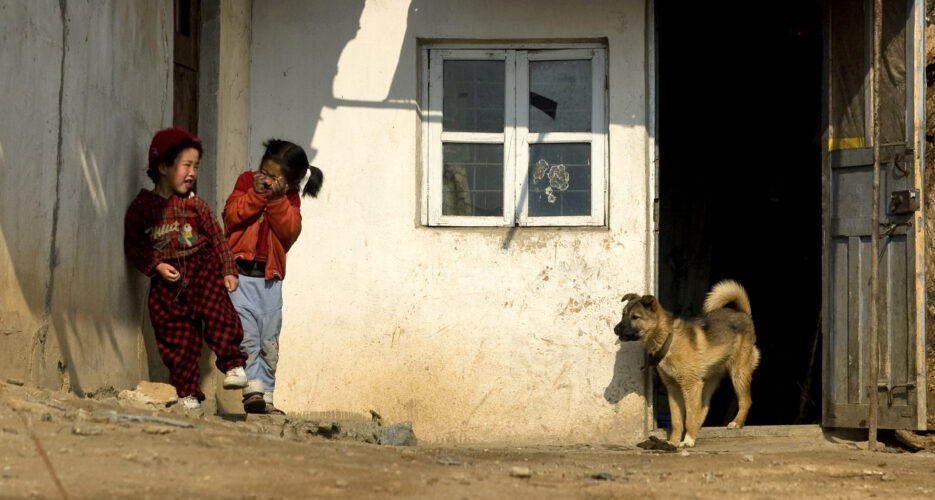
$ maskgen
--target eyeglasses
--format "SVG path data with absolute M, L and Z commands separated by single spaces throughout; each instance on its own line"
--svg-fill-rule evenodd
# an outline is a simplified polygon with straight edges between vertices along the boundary
M 276 176 L 269 173 L 263 169 L 260 169 L 259 172 L 262 175 L 271 179 L 275 181 L 279 181 L 285 183 L 285 178 L 282 176 Z

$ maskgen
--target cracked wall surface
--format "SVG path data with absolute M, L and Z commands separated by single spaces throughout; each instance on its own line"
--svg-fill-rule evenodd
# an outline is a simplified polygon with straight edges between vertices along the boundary
M 45 0 L 0 3 L 0 82 L 5 94 L 0 99 L 0 184 L 0 360 L 0 377 L 11 381 L 71 390 L 79 394 L 97 393 L 134 385 L 149 372 L 141 332 L 146 279 L 127 265 L 122 252 L 123 218 L 126 207 L 141 187 L 150 187 L 144 172 L 147 147 L 153 132 L 171 123 L 172 1 L 145 2 Z
M 0 3 L 0 58 L 0 83 L 8 95 L 0 101 L 0 112 L 6 118 L 0 122 L 0 227 L 0 324 L 0 371 L 5 377 L 22 383 L 27 380 L 33 346 L 47 339 L 47 288 L 51 279 L 51 244 L 57 176 L 61 74 L 61 60 L 64 53 L 64 33 L 58 1 Z M 53 11 L 51 16 L 41 15 Z

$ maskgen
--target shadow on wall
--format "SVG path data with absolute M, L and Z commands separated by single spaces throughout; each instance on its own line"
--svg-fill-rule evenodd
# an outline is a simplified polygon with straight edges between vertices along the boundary
M 412 0 L 408 9 L 405 34 L 403 36 L 398 61 L 408 61 L 407 53 L 415 63 L 414 67 L 397 63 L 394 76 L 388 90 L 385 102 L 398 102 L 402 104 L 408 104 L 408 106 L 399 106 L 405 108 L 416 108 L 420 89 L 411 87 L 414 80 L 418 86 L 418 81 L 412 76 L 417 74 L 417 67 L 420 57 L 418 53 L 417 41 L 419 33 L 414 32 L 414 27 L 424 25 L 424 21 L 420 20 L 427 14 L 426 7 L 429 0 Z
M 7 244 L 9 262 L 2 265 L 12 267 L 15 278 L 5 282 L 17 287 L 23 302 L 5 304 L 11 307 L 26 307 L 26 311 L 3 311 L 4 323 L 12 316 L 18 330 L 16 335 L 4 335 L 4 365 L 0 371 L 7 379 L 75 392 L 81 396 L 122 385 L 121 374 L 128 378 L 137 378 L 160 370 L 153 363 L 154 339 L 145 317 L 146 279 L 123 259 L 122 240 L 123 200 L 130 200 L 139 188 L 133 171 L 143 169 L 138 164 L 116 169 L 112 174 L 101 170 L 94 154 L 82 144 L 70 147 L 63 143 L 64 151 L 80 151 L 80 158 L 62 159 L 65 164 L 81 163 L 81 170 L 66 173 L 59 169 L 45 181 L 59 189 L 42 188 L 44 200 L 38 203 L 44 216 L 35 219 L 12 210 L 4 210 L 0 217 L 0 231 Z M 0 170 L 7 171 L 29 162 L 27 148 L 11 147 L 0 161 Z M 58 201 L 63 195 L 90 202 L 73 204 Z M 84 375 L 95 372 L 100 375 L 87 382 Z M 131 137 L 123 137 L 117 142 L 134 143 Z M 109 177 L 114 182 L 105 186 L 100 179 Z M 29 325 L 28 317 L 34 317 L 39 324 Z M 4 196 L 3 206 L 9 206 L 11 199 Z M 97 237 L 86 236 L 92 231 Z M 38 196 L 34 187 L 30 192 Z
M 613 376 L 604 392 L 604 398 L 608 403 L 615 404 L 619 403 L 628 393 L 633 391 L 628 391 L 628 383 L 629 381 L 625 375 L 628 371 L 627 362 L 633 363 L 632 349 L 628 348 L 624 349 L 625 344 L 621 342 L 616 354 L 613 370 Z
M 417 110 L 421 91 L 417 77 L 420 58 L 418 51 L 419 26 L 424 26 L 428 8 L 432 7 L 432 2 L 425 0 L 412 0 L 408 6 L 405 32 L 398 38 L 393 34 L 388 35 L 385 43 L 392 43 L 397 39 L 401 41 L 399 52 L 394 65 L 395 71 L 385 96 L 381 99 L 350 99 L 335 95 L 334 88 L 339 72 L 339 61 L 350 44 L 357 39 L 361 29 L 365 6 L 364 0 L 345 0 L 336 15 L 328 17 L 329 12 L 316 12 L 316 5 L 307 5 L 305 12 L 290 11 L 290 18 L 296 20 L 313 18 L 327 27 L 320 36 L 327 37 L 327 43 L 312 43 L 316 47 L 313 66 L 299 67 L 290 66 L 286 63 L 272 62 L 273 66 L 264 66 L 260 62 L 260 68 L 287 67 L 283 72 L 261 71 L 257 72 L 281 80 L 270 88 L 279 90 L 280 112 L 289 115 L 301 130 L 307 131 L 309 158 L 314 164 L 317 151 L 313 146 L 318 126 L 323 121 L 323 111 L 343 108 Z M 306 103 L 302 113 L 298 113 L 293 106 L 296 101 Z M 334 47 L 335 50 L 322 51 L 319 47 Z
M 298 3 L 287 9 L 270 4 L 254 5 L 254 23 L 285 28 L 266 32 L 262 35 L 254 31 L 252 79 L 264 79 L 262 98 L 251 103 L 253 127 L 260 136 L 250 145 L 254 154 L 260 153 L 259 144 L 270 136 L 281 135 L 281 122 L 294 123 L 298 136 L 307 138 L 308 157 L 313 164 L 318 152 L 312 145 L 324 111 L 342 106 L 377 108 L 400 107 L 389 102 L 342 99 L 334 95 L 334 81 L 338 74 L 338 63 L 346 46 L 358 36 L 365 0 L 344 0 L 339 8 L 322 8 L 319 2 Z M 313 48 L 309 51 L 295 50 L 288 53 L 293 57 L 292 62 L 259 56 L 267 51 L 278 52 L 291 45 Z M 315 21 L 314 29 L 308 29 L 303 25 L 309 20 Z M 298 40 L 289 34 L 300 32 Z M 259 163 L 257 155 L 251 165 Z M 264 117 L 269 117 L 265 124 L 261 121 Z M 255 108 L 262 103 L 264 108 Z
M 316 128 L 322 117 L 322 111 L 326 108 L 334 109 L 341 105 L 352 106 L 376 107 L 377 103 L 349 101 L 337 98 L 333 93 L 334 81 L 338 73 L 338 63 L 345 48 L 351 41 L 355 39 L 360 29 L 360 20 L 364 7 L 364 0 L 346 0 L 342 5 L 341 12 L 354 12 L 353 16 L 339 16 L 341 22 L 331 26 L 330 31 L 337 30 L 337 39 L 341 42 L 335 45 L 339 49 L 325 54 L 323 59 L 319 53 L 315 67 L 316 73 L 327 67 L 328 71 L 327 86 L 323 86 L 317 91 L 311 92 L 311 99 L 314 112 L 310 115 L 314 120 L 308 128 L 308 135 L 309 159 L 313 162 L 318 152 L 312 146 L 314 140 Z
M 98 172 L 96 160 L 89 163 L 94 169 L 83 172 L 86 182 L 79 190 L 91 199 L 91 205 L 82 204 L 77 207 L 88 227 L 114 228 L 95 232 L 103 238 L 73 238 L 72 229 L 60 227 L 71 218 L 57 213 L 53 255 L 55 269 L 50 285 L 46 315 L 56 343 L 33 341 L 28 378 L 41 386 L 57 386 L 56 375 L 60 380 L 61 388 L 82 396 L 113 392 L 125 385 L 134 385 L 139 378 L 167 382 L 167 371 L 159 358 L 147 312 L 148 280 L 127 262 L 123 255 L 123 219 L 126 208 L 119 201 L 132 200 L 141 187 L 137 176 L 144 171 L 143 163 L 131 161 L 111 174 Z M 102 176 L 111 177 L 122 192 L 103 188 L 91 181 Z M 69 183 L 76 178 L 61 173 L 59 183 Z M 135 150 L 121 155 L 133 158 L 140 156 Z M 94 158 L 93 146 L 87 146 L 89 158 Z M 78 149 L 84 157 L 86 148 L 80 143 Z M 134 143 L 133 138 L 125 137 L 127 143 Z M 57 197 L 64 196 L 61 186 Z M 72 268 L 61 268 L 64 262 Z M 90 289 L 78 288 L 94 284 Z M 144 176 L 144 183 L 151 184 Z

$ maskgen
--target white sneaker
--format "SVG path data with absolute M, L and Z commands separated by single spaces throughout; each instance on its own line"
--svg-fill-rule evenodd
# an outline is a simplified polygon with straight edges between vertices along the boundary
M 226 371 L 226 377 L 223 382 L 224 389 L 234 389 L 246 387 L 248 383 L 246 375 L 243 367 L 236 367 Z
M 201 409 L 201 404 L 199 400 L 194 396 L 187 396 L 179 399 L 179 404 L 181 404 L 183 408 L 191 410 L 197 409 Z

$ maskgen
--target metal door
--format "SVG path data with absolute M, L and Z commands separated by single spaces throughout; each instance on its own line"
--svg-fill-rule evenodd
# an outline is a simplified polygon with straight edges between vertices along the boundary
M 924 59 L 923 0 L 883 1 L 882 83 L 875 89 L 871 82 L 872 2 L 864 0 L 827 0 L 823 5 L 825 40 L 823 75 L 826 152 L 823 159 L 823 277 L 822 288 L 823 372 L 823 425 L 827 427 L 868 427 L 869 398 L 878 397 L 878 428 L 924 429 L 926 420 L 924 343 L 923 274 L 924 227 L 921 208 L 924 84 L 921 73 Z M 880 92 L 880 235 L 878 252 L 871 248 L 873 156 L 872 92 Z M 869 307 L 871 298 L 870 259 L 879 259 L 879 373 L 870 374 Z

